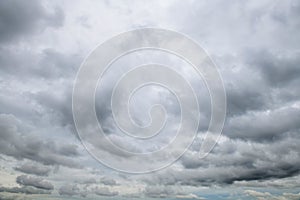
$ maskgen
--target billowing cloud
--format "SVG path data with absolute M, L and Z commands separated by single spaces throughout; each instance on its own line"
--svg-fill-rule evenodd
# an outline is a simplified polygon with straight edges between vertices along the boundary
M 93 191 L 96 195 L 103 196 L 114 196 L 118 195 L 118 192 L 114 191 L 109 191 L 111 190 L 107 187 L 97 187 L 93 189 Z
M 59 194 L 62 195 L 73 196 L 79 194 L 79 189 L 77 185 L 68 184 L 66 185 L 65 185 L 59 188 Z
M 26 175 L 22 175 L 17 177 L 16 182 L 20 184 L 21 185 L 28 186 L 32 186 L 41 189 L 49 190 L 53 190 L 54 188 L 54 187 L 51 183 L 47 181 L 42 179 L 43 178 L 35 177 Z
M 162 197 L 160 198 L 166 197 L 173 196 L 175 195 L 177 191 L 173 191 L 175 190 L 171 187 L 161 185 L 159 186 L 149 186 L 145 188 L 144 192 L 146 196 L 151 197 L 157 198 Z
M 51 168 L 46 166 L 44 166 L 38 163 L 28 163 L 30 162 L 26 163 L 20 166 L 15 168 L 18 172 L 19 171 L 29 174 L 33 174 L 41 176 L 48 176 L 50 171 L 51 171 Z
M 108 3 L 104 1 L 96 1 L 74 2 L 2 0 L 0 6 L 0 171 L 10 175 L 1 177 L 0 199 L 4 198 L 3 193 L 22 194 L 42 194 L 50 196 L 51 192 L 65 196 L 125 196 L 166 198 L 198 198 L 199 190 L 203 187 L 217 191 L 221 187 L 228 191 L 245 187 L 254 188 L 241 193 L 247 197 L 262 199 L 299 199 L 299 193 L 281 192 L 288 188 L 295 191 L 299 186 L 300 163 L 299 136 L 300 106 L 299 102 L 300 92 L 300 58 L 299 54 L 300 34 L 300 3 L 292 0 L 283 1 L 259 0 L 248 2 L 231 0 L 225 3 L 218 0 L 203 2 L 173 0 L 153 3 L 133 1 L 129 5 L 118 0 Z M 200 105 L 201 119 L 199 128 L 198 139 L 174 165 L 155 173 L 133 176 L 105 168 L 97 162 L 85 151 L 77 137 L 72 114 L 72 85 L 77 71 L 84 57 L 97 45 L 113 35 L 134 28 L 147 26 L 167 28 L 182 32 L 201 44 L 207 51 L 217 66 L 224 82 L 227 96 L 227 115 L 222 138 L 210 154 L 203 159 L 198 159 L 198 151 L 209 122 L 211 112 L 209 95 L 205 85 L 196 84 L 195 92 L 201 99 Z M 117 68 L 103 76 L 102 91 L 96 94 L 96 113 L 108 137 L 122 147 L 138 152 L 158 147 L 159 143 L 134 142 L 124 139 L 123 134 L 115 125 L 110 106 L 110 93 L 118 76 L 122 75 L 127 66 L 136 64 L 140 61 L 170 61 L 166 56 L 157 57 L 141 53 L 117 64 Z M 151 103 L 162 102 L 172 119 L 168 125 L 166 135 L 172 135 L 180 117 L 180 109 L 168 93 L 158 92 L 154 89 L 148 89 L 139 93 L 130 107 L 134 120 L 139 124 L 145 124 L 148 120 L 147 109 Z M 125 166 L 128 153 L 121 154 L 109 148 L 102 138 L 98 137 L 94 140 L 109 156 L 117 154 Z M 150 158 L 138 164 L 145 166 L 157 161 Z M 172 65 L 185 66 L 180 62 L 171 62 Z M 270 188 L 276 190 L 276 194 L 269 192 Z M 164 137 L 161 142 L 165 142 L 169 137 Z M 199 80 L 191 78 L 193 84 Z M 164 160 L 164 155 L 156 160 Z M 23 186 L 15 188 L 16 183 Z
M 1 17 L 0 32 L 0 42 L 7 42 L 17 38 L 21 38 L 37 32 L 45 30 L 48 27 L 58 27 L 63 25 L 64 19 L 64 14 L 62 10 L 58 7 L 48 10 L 41 2 L 37 1 L 24 2 L 19 0 L 14 0 L 12 1 L 1 1 L 0 6 Z
M 63 154 L 67 154 L 69 155 L 68 151 L 72 151 L 71 156 L 78 155 L 72 144 L 71 146 L 65 145 L 63 147 L 58 145 L 53 141 L 44 141 L 37 136 L 27 134 L 23 133 L 24 129 L 21 122 L 15 117 L 12 115 L 0 114 L 0 124 L 1 130 L 0 132 L 2 140 L 0 142 L 0 149 L 2 154 L 4 154 L 15 157 L 17 159 L 22 159 L 26 158 L 35 161 L 43 163 L 47 165 L 54 165 L 58 164 L 67 166 L 72 167 L 79 167 L 79 164 L 74 161 L 69 157 Z M 61 148 L 70 149 L 61 154 Z
M 257 199 L 258 200 L 296 200 L 300 198 L 300 193 L 297 194 L 293 193 L 284 193 L 281 195 L 274 195 L 268 192 L 263 192 L 251 190 L 245 190 L 244 193 Z
M 263 110 L 264 111 L 249 112 L 242 116 L 233 117 L 228 120 L 228 128 L 226 131 L 230 137 L 235 138 L 256 140 L 257 141 L 270 140 L 284 137 L 288 132 L 297 131 L 300 127 L 299 123 L 300 117 L 300 102 L 293 102 L 295 103 L 285 105 L 279 108 Z
M 104 177 L 99 181 L 105 185 L 111 185 L 109 186 L 117 185 L 117 182 L 113 179 L 108 177 Z
M 25 186 L 21 187 L 0 187 L 0 192 L 16 193 L 35 194 L 51 194 L 51 191 L 30 186 Z

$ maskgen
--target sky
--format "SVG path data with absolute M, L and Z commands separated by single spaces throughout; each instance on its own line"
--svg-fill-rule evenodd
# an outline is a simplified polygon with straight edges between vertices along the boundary
M 226 199 L 288 200 L 300 199 L 300 43 L 300 2 L 295 0 L 253 0 L 249 1 L 191 0 L 142 1 L 136 0 L 88 1 L 0 0 L 0 199 L 45 199 L 49 200 L 62 199 Z M 144 50 L 128 54 L 112 64 L 97 87 L 95 98 L 96 116 L 107 137 L 121 147 L 137 153 L 163 148 L 174 136 L 181 116 L 179 104 L 172 92 L 158 86 L 145 87 L 136 92 L 129 103 L 124 101 L 119 104 L 129 109 L 132 119 L 122 118 L 126 126 L 128 122 L 145 126 L 156 119 L 149 119 L 149 108 L 159 102 L 168 114 L 166 126 L 162 130 L 161 136 L 152 138 L 150 142 L 146 140 L 137 141 L 124 136 L 116 124 L 110 103 L 113 87 L 125 71 L 142 64 L 157 63 L 173 66 L 193 86 L 200 111 L 200 121 L 194 143 L 171 165 L 155 172 L 138 174 L 122 172 L 104 165 L 92 156 L 81 142 L 73 119 L 72 106 L 72 94 L 76 75 L 82 64 L 95 48 L 112 37 L 127 31 L 148 27 L 172 30 L 187 36 L 204 49 L 217 68 L 223 82 L 226 93 L 226 116 L 221 138 L 209 154 L 200 160 L 198 152 L 208 128 L 212 113 L 209 92 L 204 81 L 191 70 L 189 65 L 174 55 L 154 50 Z M 172 158 L 173 154 L 162 154 L 154 159 L 150 157 L 139 162 L 129 163 L 131 157 L 108 148 L 101 137 L 93 139 L 106 156 L 117 158 L 120 168 L 144 168 Z M 182 142 L 188 141 L 190 136 L 188 128 Z M 144 80 L 147 76 L 141 76 L 134 81 Z M 186 122 L 193 122 L 192 114 Z M 164 77 L 169 80 L 171 74 Z

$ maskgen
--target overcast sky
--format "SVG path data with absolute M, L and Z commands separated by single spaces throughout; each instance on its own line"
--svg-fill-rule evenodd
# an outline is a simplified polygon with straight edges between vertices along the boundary
M 278 199 L 287 200 L 300 198 L 300 27 L 300 2 L 295 0 L 211 1 L 172 1 L 78 1 L 0 0 L 0 199 L 41 199 L 104 198 L 115 199 L 125 198 L 210 199 Z M 169 29 L 183 33 L 197 42 L 209 55 L 218 68 L 223 80 L 227 96 L 227 114 L 222 136 L 218 143 L 210 154 L 203 159 L 199 159 L 198 154 L 201 138 L 207 129 L 211 113 L 209 95 L 204 83 L 191 75 L 190 79 L 200 100 L 201 120 L 198 130 L 198 139 L 179 160 L 169 167 L 154 173 L 135 175 L 119 172 L 109 168 L 96 161 L 84 148 L 78 138 L 72 115 L 72 90 L 77 71 L 87 55 L 98 45 L 115 35 L 126 31 L 144 27 L 152 27 Z M 124 69 L 151 61 L 178 66 L 179 71 L 189 67 L 180 60 L 162 52 L 149 51 L 134 54 L 115 62 L 103 80 L 103 84 L 96 95 L 96 108 L 98 119 L 103 124 L 103 130 L 121 146 L 139 152 L 145 149 L 154 149 L 164 144 L 165 140 L 174 135 L 180 114 L 176 100 L 166 91 L 155 87 L 139 91 L 134 100 L 134 104 L 129 106 L 137 123 L 144 125 L 149 121 L 145 112 L 149 106 L 161 100 L 170 116 L 169 126 L 164 130 L 165 136 L 147 144 L 143 142 L 135 143 L 120 136 L 120 131 L 115 126 L 111 112 L 109 92 Z M 102 143 L 100 145 L 110 155 L 117 154 Z M 154 160 L 146 160 L 139 165 L 149 166 Z M 126 155 L 117 155 L 126 161 Z

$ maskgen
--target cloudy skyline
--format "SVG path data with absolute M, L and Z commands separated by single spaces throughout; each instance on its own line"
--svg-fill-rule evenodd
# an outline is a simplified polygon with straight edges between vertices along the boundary
M 300 199 L 300 193 L 300 122 L 300 48 L 300 4 L 297 0 L 277 1 L 267 0 L 239 1 L 235 0 L 225 1 L 180 1 L 176 0 L 160 1 L 43 1 L 0 0 L 0 181 L 0 199 L 129 199 L 134 198 L 153 199 Z M 209 93 L 203 81 L 188 70 L 189 66 L 177 58 L 166 53 L 149 50 L 134 53 L 115 62 L 103 78 L 103 84 L 97 88 L 96 101 L 96 114 L 107 136 L 122 147 L 134 152 L 141 152 L 162 147 L 174 134 L 180 118 L 180 110 L 175 98 L 168 92 L 157 87 L 145 88 L 138 92 L 129 106 L 135 123 L 145 126 L 149 121 L 146 111 L 152 105 L 160 101 L 168 113 L 168 121 L 161 137 L 154 138 L 152 142 L 136 142 L 120 136 L 121 131 L 116 128 L 110 107 L 109 93 L 120 76 L 132 67 L 151 62 L 173 66 L 189 80 L 194 88 L 199 99 L 200 117 L 198 136 L 193 144 L 180 159 L 167 168 L 151 173 L 138 175 L 119 172 L 109 168 L 96 161 L 86 150 L 79 140 L 74 124 L 72 112 L 72 90 L 77 71 L 84 60 L 95 47 L 112 37 L 126 31 L 146 27 L 163 28 L 183 33 L 198 43 L 208 54 L 217 67 L 224 83 L 227 99 L 227 114 L 221 138 L 211 153 L 203 159 L 198 158 L 199 147 L 208 127 L 211 114 Z M 108 156 L 118 156 L 126 164 L 127 154 L 119 154 L 101 142 L 95 139 Z M 145 167 L 154 163 L 152 159 L 142 161 L 140 165 Z

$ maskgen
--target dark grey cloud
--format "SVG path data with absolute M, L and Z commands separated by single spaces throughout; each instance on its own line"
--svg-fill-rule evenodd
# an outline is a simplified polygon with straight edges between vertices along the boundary
M 117 184 L 116 180 L 113 179 L 108 177 L 105 177 L 101 178 L 100 182 L 104 184 L 104 185 L 108 185 L 112 186 L 117 185 Z
M 253 77 L 258 75 L 252 70 L 246 70 L 248 71 L 241 74 L 234 75 L 233 77 L 230 77 L 230 82 L 226 84 L 227 104 L 227 118 L 234 116 L 239 116 L 244 114 L 250 111 L 257 111 L 263 109 L 268 106 L 271 100 L 268 88 L 266 88 L 264 84 L 261 84 L 261 81 L 256 78 L 252 79 L 245 80 L 244 73 L 247 73 L 247 77 Z M 257 85 L 261 85 L 258 88 Z
M 53 123 L 57 125 L 64 126 L 70 125 L 73 126 L 74 122 L 73 123 L 72 106 L 72 87 L 68 85 L 67 84 L 66 88 L 60 88 L 60 92 L 56 94 L 55 94 L 50 90 L 46 91 L 42 91 L 31 95 L 33 99 L 35 99 L 37 103 L 43 107 L 45 113 L 50 113 L 51 117 Z
M 94 193 L 99 196 L 117 196 L 119 193 L 115 191 L 109 191 L 111 190 L 107 187 L 95 187 L 93 190 Z
M 0 113 L 12 114 L 23 120 L 29 121 L 29 123 L 34 123 L 37 127 L 41 125 L 40 120 L 41 115 L 49 117 L 49 122 L 57 126 L 73 126 L 72 107 L 71 109 L 72 101 L 71 97 L 72 91 L 72 81 L 75 76 L 75 68 L 79 66 L 79 57 L 75 55 L 67 55 L 52 49 L 41 50 L 41 52 L 33 52 L 29 49 L 17 50 L 13 48 L 0 47 L 0 71 L 4 72 L 0 80 L 4 85 L 1 89 L 1 95 L 0 102 L 2 105 L 0 109 Z M 22 91 L 15 87 L 23 81 L 31 84 L 30 88 Z M 10 90 L 10 85 L 14 85 L 15 90 Z
M 261 199 L 268 200 L 276 200 L 274 199 L 283 200 L 298 200 L 300 197 L 300 193 L 295 193 L 285 192 L 281 194 L 272 194 L 269 192 L 264 192 L 252 190 L 245 190 L 244 193 L 248 196 L 250 196 L 259 200 Z
M 40 32 L 44 30 L 48 27 L 58 27 L 63 25 L 64 19 L 64 15 L 63 10 L 57 7 L 50 10 L 46 9 L 42 3 L 42 2 L 34 0 L 27 2 L 19 0 L 15 0 L 9 1 L 10 0 L 5 0 L 0 2 L 0 38 L 0 42 L 4 43 L 8 43 L 14 39 L 19 39 L 23 37 L 36 32 Z
M 59 193 L 60 195 L 71 196 L 78 195 L 80 191 L 79 187 L 77 185 L 73 184 L 68 184 L 66 185 L 65 185 L 59 188 Z
M 22 187 L 0 187 L 0 192 L 16 193 L 29 194 L 51 194 L 51 191 L 42 189 L 39 189 L 35 187 L 29 186 L 24 186 Z M 1 200 L 1 195 L 0 198 Z
M 3 200 L 18 200 L 23 198 L 20 198 L 16 195 L 11 195 L 1 194 L 0 192 L 0 199 Z
M 267 82 L 271 87 L 284 88 L 289 84 L 294 82 L 294 84 L 299 83 L 300 67 L 299 68 L 300 63 L 300 59 L 299 57 L 300 53 L 296 51 L 294 52 L 285 51 L 279 52 L 273 52 L 266 50 L 259 50 L 261 51 L 247 52 L 246 55 L 246 61 L 250 67 L 254 67 L 258 69 L 262 74 Z M 295 83 L 294 81 L 299 81 Z
M 144 193 L 147 197 L 156 198 L 163 198 L 171 196 L 175 196 L 173 195 L 176 194 L 176 190 L 175 192 L 174 189 L 169 186 L 170 187 L 162 185 L 161 185 L 159 186 L 147 186 L 144 191 Z
M 54 187 L 51 183 L 47 181 L 42 179 L 43 178 L 36 177 L 25 175 L 21 175 L 16 178 L 16 182 L 20 184 L 21 185 L 28 186 L 32 186 L 40 189 L 49 190 L 53 190 L 54 188 Z
M 1 62 L 0 60 L 1 65 L 0 70 L 4 72 L 7 76 L 12 75 L 20 80 L 37 79 L 42 79 L 45 81 L 49 80 L 53 81 L 62 78 L 74 78 L 76 72 L 75 70 L 80 64 L 82 56 L 75 54 L 66 54 L 58 50 L 51 48 L 45 48 L 38 51 L 33 51 L 29 49 L 21 49 L 17 47 L 13 47 L 1 46 L 0 48 L 1 56 L 0 54 Z
M 48 176 L 51 170 L 51 168 L 50 167 L 39 164 L 39 163 L 28 162 L 20 166 L 15 168 L 15 170 L 20 171 L 24 173 L 37 175 L 42 176 Z
M 227 125 L 225 129 L 227 135 L 232 138 L 248 139 L 258 141 L 263 141 L 270 140 L 279 139 L 289 132 L 296 131 L 298 132 L 300 127 L 299 123 L 300 119 L 300 112 L 299 105 L 289 105 L 272 110 L 267 110 L 255 112 L 250 112 L 244 115 L 230 118 Z
M 65 196 L 78 196 L 85 197 L 89 195 L 93 195 L 104 196 L 110 197 L 118 195 L 118 192 L 111 191 L 109 188 L 110 187 L 100 187 L 98 186 L 88 187 L 92 184 L 96 184 L 93 182 L 91 183 L 72 184 L 67 184 L 60 187 L 58 191 L 60 195 Z
M 296 146 L 300 143 L 298 132 L 295 133 L 283 138 L 279 141 L 272 143 L 249 142 L 240 140 L 228 140 L 217 145 L 211 154 L 203 159 L 198 159 L 196 151 L 192 155 L 189 151 L 180 160 L 185 170 L 170 172 L 172 171 L 167 170 L 162 174 L 158 173 L 156 179 L 150 181 L 152 184 L 156 182 L 169 185 L 177 183 L 186 184 L 195 186 L 200 185 L 209 185 L 219 184 L 221 185 L 232 184 L 236 181 L 267 180 L 271 180 L 297 176 L 300 172 L 299 151 Z
M 265 1 L 242 2 L 232 1 L 224 3 L 218 0 L 210 2 L 180 2 L 160 8 L 149 6 L 144 19 L 136 10 L 123 5 L 118 6 L 118 16 L 125 12 L 130 16 L 130 28 L 132 24 L 132 19 L 137 19 L 137 24 L 155 24 L 150 17 L 157 17 L 162 24 L 188 34 L 202 44 L 208 51 L 216 62 L 223 77 L 227 94 L 228 115 L 222 140 L 208 157 L 199 161 L 197 153 L 200 143 L 192 147 L 175 166 L 161 172 L 135 179 L 137 186 L 143 181 L 150 185 L 142 192 L 149 197 L 174 197 L 180 189 L 173 186 L 207 186 L 218 185 L 225 186 L 243 182 L 251 183 L 296 178 L 299 174 L 299 130 L 300 64 L 299 55 L 300 31 L 299 2 L 288 0 L 283 2 Z M 27 159 L 47 165 L 63 165 L 69 167 L 80 167 L 77 160 L 81 155 L 78 146 L 72 143 L 64 145 L 65 139 L 51 140 L 52 135 L 75 133 L 71 109 L 72 82 L 83 55 L 69 51 L 79 43 L 80 51 L 87 52 L 77 37 L 87 36 L 73 22 L 72 16 L 67 17 L 70 29 L 57 33 L 53 29 L 63 26 L 65 14 L 69 14 L 67 7 L 61 9 L 52 4 L 45 6 L 44 2 L 32 1 L 0 1 L 0 76 L 0 153 L 21 160 Z M 58 190 L 61 195 L 74 196 L 85 196 L 88 190 L 81 188 L 100 183 L 109 187 L 91 188 L 88 192 L 102 196 L 114 196 L 119 194 L 109 186 L 123 186 L 118 177 L 112 179 L 106 177 L 98 181 L 91 179 L 79 184 L 64 185 L 66 180 Z M 96 108 L 99 121 L 104 123 L 103 129 L 110 134 L 117 134 L 113 126 L 108 96 L 113 84 L 109 77 L 105 82 L 109 85 L 97 100 Z M 18 181 L 22 184 L 32 186 L 11 189 L 10 193 L 38 193 L 42 191 L 48 194 L 52 191 L 36 189 L 40 187 L 52 188 L 44 180 L 23 175 Z M 24 173 L 45 176 L 49 174 L 50 166 L 25 164 L 14 168 Z M 38 38 L 39 45 L 32 42 L 37 34 L 43 34 L 49 30 L 49 38 L 43 39 L 54 41 L 52 46 Z M 49 139 L 36 133 L 40 130 L 48 129 L 49 123 L 59 134 L 49 133 Z M 210 115 L 208 108 L 203 108 L 201 115 L 207 123 Z M 176 105 L 170 104 L 168 108 L 176 118 L 179 114 Z M 101 17 L 91 19 L 88 12 L 82 20 L 86 25 Z M 55 48 L 55 42 L 65 40 L 66 49 Z M 102 32 L 102 27 L 90 26 L 91 32 Z M 106 147 L 101 138 L 97 138 L 102 149 Z M 135 150 L 140 146 L 123 143 Z M 201 133 L 208 127 L 201 123 Z M 174 21 L 174 13 L 182 15 Z M 114 16 L 112 10 L 108 7 L 109 16 Z M 149 100 L 154 94 L 148 91 Z M 107 149 L 108 153 L 114 154 L 113 150 Z M 197 88 L 197 92 L 203 94 L 201 89 Z M 119 155 L 122 160 L 127 155 Z M 140 120 L 140 114 L 134 117 Z M 90 165 L 90 161 L 81 164 Z M 145 165 L 152 161 L 145 160 Z M 87 40 L 96 41 L 92 37 Z M 56 38 L 56 33 L 62 38 Z M 75 37 L 66 39 L 70 35 Z M 58 169 L 55 173 L 61 173 Z
M 1 136 L 0 147 L 1 153 L 6 155 L 15 157 L 17 159 L 22 159 L 26 158 L 30 160 L 36 161 L 48 165 L 62 165 L 72 167 L 79 167 L 80 165 L 71 158 L 79 154 L 74 152 L 74 145 L 58 145 L 53 141 L 50 140 L 46 141 L 43 140 L 37 136 L 22 133 L 22 126 L 20 122 L 12 115 L 0 114 L 0 124 L 1 128 L 0 135 Z M 65 153 L 61 154 L 61 149 L 67 149 L 69 153 Z
M 83 180 L 78 181 L 78 183 L 82 184 L 87 185 L 87 186 L 92 184 L 96 184 L 97 182 L 95 178 L 86 178 Z
M 184 199 L 201 199 L 196 195 L 192 194 L 185 191 L 183 189 L 180 185 L 171 185 L 173 186 L 167 185 L 161 185 L 158 184 L 154 185 L 147 185 L 143 191 L 143 193 L 146 197 L 155 198 L 165 198 Z
M 91 186 L 92 185 L 97 184 L 95 180 L 93 179 L 88 180 L 90 181 L 85 181 L 80 183 L 72 184 L 69 183 L 60 187 L 58 191 L 59 194 L 63 196 L 67 196 L 86 197 L 90 195 L 93 196 L 96 194 L 96 195 L 105 196 L 113 196 L 117 195 L 116 193 L 112 192 L 107 188 L 107 190 L 105 189 L 99 189 L 99 187 Z
M 279 180 L 292 180 L 300 174 L 299 149 L 297 147 L 300 143 L 299 130 L 287 133 L 287 134 L 279 139 L 272 141 L 268 140 L 267 142 L 236 139 L 231 139 L 224 136 L 219 143 L 209 155 L 203 159 L 199 159 L 198 154 L 198 148 L 191 151 L 187 151 L 179 161 L 183 168 L 172 168 L 166 169 L 148 176 L 141 178 L 144 182 L 150 185 L 154 185 L 158 184 L 163 185 L 202 186 L 206 186 L 210 187 L 216 185 L 224 187 L 237 183 L 246 183 L 256 181 L 252 186 L 261 187 L 259 183 L 267 181 L 270 186 L 285 187 L 286 183 Z M 288 186 L 295 185 L 296 188 L 297 182 Z
M 227 118 L 227 122 L 225 123 L 224 134 L 232 138 L 246 139 L 264 142 L 268 140 L 271 142 L 282 137 L 287 133 L 298 129 L 299 113 L 298 103 L 300 92 L 299 87 L 300 79 L 298 75 L 300 71 L 300 61 L 298 57 L 299 52 L 290 49 L 273 51 L 264 49 L 258 50 L 246 50 L 242 52 L 235 58 L 222 58 L 223 64 L 227 62 L 230 65 L 238 65 L 233 67 L 227 67 L 231 70 L 223 70 L 227 97 L 228 113 Z M 237 63 L 232 63 L 231 59 L 238 60 Z
M 59 152 L 61 155 L 70 156 L 78 156 L 80 155 L 78 151 L 78 146 L 74 144 L 66 144 L 68 145 L 64 145 L 59 148 Z

